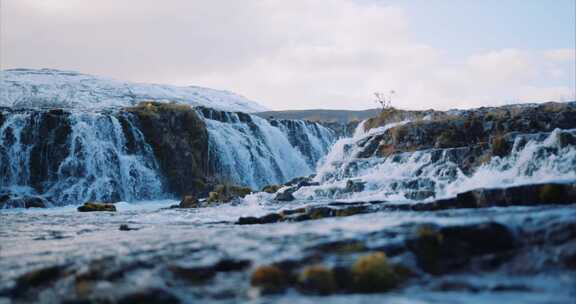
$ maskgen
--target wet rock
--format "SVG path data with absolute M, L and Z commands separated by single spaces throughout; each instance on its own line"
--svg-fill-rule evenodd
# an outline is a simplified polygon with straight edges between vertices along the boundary
M 340 255 L 366 251 L 367 249 L 366 245 L 362 241 L 358 240 L 342 240 L 338 241 L 323 243 L 308 249 L 319 253 L 323 255 L 328 254 L 338 254 Z
M 237 222 L 238 225 L 245 225 L 260 224 L 260 219 L 256 217 L 240 217 L 238 221 Z
M 207 200 L 205 201 L 208 203 L 226 203 L 230 202 L 235 199 L 242 198 L 253 192 L 250 188 L 224 184 L 219 184 L 210 192 Z
M 277 194 L 275 198 L 275 200 L 280 201 L 284 201 L 284 202 L 288 201 L 292 201 L 296 199 L 295 198 L 292 193 L 295 191 L 292 189 L 288 189 L 278 194 Z
M 335 279 L 333 274 L 331 270 L 323 266 L 319 265 L 305 267 L 299 277 L 299 286 L 302 291 L 310 293 L 315 293 L 319 294 L 324 295 L 330 294 L 336 291 L 337 287 Z
M 63 278 L 67 274 L 65 266 L 59 265 L 55 265 L 57 266 L 52 266 L 31 271 L 18 277 L 15 285 L 12 290 L 12 294 L 17 297 L 21 297 L 27 295 L 31 291 L 38 292 L 37 288 L 46 287 Z
M 353 291 L 354 287 L 354 279 L 352 275 L 351 267 L 347 266 L 340 265 L 336 265 L 336 266 L 332 268 L 333 277 L 338 288 L 344 291 Z
M 184 196 L 180 203 L 179 202 L 178 208 L 198 208 L 200 205 L 199 201 L 193 196 Z
M 478 287 L 471 284 L 467 282 L 459 281 L 444 281 L 437 284 L 431 288 L 431 289 L 435 291 L 448 292 L 470 292 L 474 293 L 482 291 L 480 290 L 482 289 Z
M 22 196 L 10 194 L 0 195 L 0 209 L 9 208 L 27 208 L 25 209 L 34 208 L 47 208 L 50 203 L 45 199 L 41 197 L 35 196 Z
M 251 265 L 251 262 L 248 260 L 247 260 L 224 259 L 220 261 L 214 266 L 214 270 L 218 272 L 225 272 L 240 271 L 245 269 Z
M 490 290 L 490 291 L 495 292 L 529 292 L 534 291 L 533 289 L 525 285 L 519 284 L 499 284 L 495 286 L 493 286 Z
M 326 206 L 322 206 L 302 208 L 282 210 L 280 213 L 272 213 L 259 218 L 255 217 L 240 217 L 237 224 L 245 225 L 248 224 L 260 224 L 280 222 L 280 221 L 297 222 L 311 220 L 315 220 L 330 217 L 342 217 L 365 213 L 370 211 L 369 206 L 365 205 L 352 204 L 341 208 L 337 208 Z
M 263 187 L 262 191 L 268 193 L 272 194 L 277 192 L 282 186 L 278 185 L 270 185 Z
M 360 180 L 352 180 L 352 179 L 347 181 L 346 186 L 345 188 L 346 192 L 360 192 L 364 191 L 366 182 L 364 182 Z
M 517 243 L 511 231 L 505 226 L 498 223 L 483 223 L 474 225 L 460 226 L 452 226 L 440 228 L 432 225 L 422 225 L 417 228 L 416 237 L 407 241 L 407 246 L 415 255 L 420 268 L 429 273 L 437 275 L 457 270 L 468 265 L 473 257 L 491 254 L 497 254 L 509 251 L 515 249 Z
M 558 184 L 544 184 L 539 187 L 538 192 L 538 200 L 543 203 L 557 204 L 568 203 L 572 203 L 576 202 L 576 185 Z
M 283 220 L 283 216 L 279 214 L 275 213 L 271 213 L 262 217 L 259 219 L 259 223 L 263 224 L 274 223 L 279 222 L 279 221 Z
M 381 209 L 388 210 L 432 211 L 449 209 L 472 208 L 481 208 L 499 206 L 514 206 L 537 205 L 560 204 L 571 204 L 576 203 L 576 184 L 569 184 L 549 183 L 547 184 L 534 184 L 508 187 L 506 188 L 476 189 L 457 194 L 456 197 L 421 203 L 411 204 L 399 204 L 384 206 Z
M 203 284 L 212 279 L 216 275 L 216 271 L 211 267 L 186 267 L 174 265 L 168 267 L 168 270 L 174 274 L 177 278 L 183 279 L 193 284 Z
M 143 304 L 152 304 L 161 303 L 172 304 L 176 304 L 183 303 L 177 297 L 167 291 L 163 289 L 157 288 L 148 288 L 143 290 L 137 291 L 126 295 L 117 300 L 117 304 L 132 304 L 136 303 Z
M 116 206 L 115 208 L 114 204 L 99 202 L 87 202 L 81 206 L 76 209 L 80 212 L 99 212 L 103 211 L 114 212 L 116 211 Z
M 434 191 L 422 190 L 424 191 L 409 191 L 405 193 L 404 197 L 408 199 L 418 201 L 427 199 L 436 195 Z
M 276 266 L 271 265 L 269 266 L 261 266 L 255 269 L 251 277 L 251 285 L 258 288 L 262 294 L 267 294 L 278 293 L 283 292 L 287 285 L 287 278 L 285 273 L 281 269 Z
M 125 224 L 121 224 L 119 228 L 120 231 L 132 231 L 139 230 L 138 228 L 134 228 L 129 226 L 130 225 Z
M 354 290 L 358 292 L 366 293 L 383 292 L 391 290 L 399 285 L 399 279 L 398 277 L 389 263 L 385 254 L 381 252 L 378 252 L 360 257 L 353 265 L 351 271 L 353 278 L 354 286 Z

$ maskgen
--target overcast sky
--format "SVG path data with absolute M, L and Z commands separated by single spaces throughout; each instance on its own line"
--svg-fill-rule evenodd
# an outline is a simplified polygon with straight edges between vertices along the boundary
M 414 109 L 435 108 L 461 108 L 517 102 L 576 99 L 575 20 L 575 0 L 469 0 L 411 0 L 405 1 L 367 0 L 86 0 L 0 0 L 0 64 L 2 69 L 21 67 L 72 70 L 130 81 L 203 86 L 234 91 L 273 109 L 302 109 L 309 108 L 362 109 L 375 107 L 372 92 L 396 90 L 393 103 L 398 107 Z

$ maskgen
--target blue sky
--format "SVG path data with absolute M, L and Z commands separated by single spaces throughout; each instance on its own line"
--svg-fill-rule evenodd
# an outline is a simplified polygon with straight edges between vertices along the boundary
M 82 0 L 20 0 L 1 2 L 0 19 L 0 65 L 2 69 L 18 67 L 66 69 L 131 81 L 203 86 L 234 91 L 273 109 L 303 109 L 307 108 L 362 109 L 374 107 L 373 92 L 395 89 L 395 106 L 412 109 L 437 108 L 465 108 L 518 102 L 563 101 L 576 99 L 575 10 L 576 0 L 351 0 L 162 0 L 103 0 L 88 2 Z
M 418 40 L 440 48 L 445 48 L 460 54 L 500 48 L 542 49 L 557 48 L 573 48 L 575 44 L 575 22 L 576 0 L 471 0 L 465 1 L 443 0 L 409 0 L 407 1 L 384 1 L 378 2 L 399 5 L 405 9 Z

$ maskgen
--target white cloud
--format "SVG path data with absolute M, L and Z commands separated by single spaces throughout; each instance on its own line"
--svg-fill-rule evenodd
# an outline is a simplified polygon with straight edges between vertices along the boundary
M 569 61 L 576 61 L 576 49 L 555 49 L 553 50 L 549 50 L 544 53 L 545 58 L 554 61 L 562 62 Z
M 233 90 L 274 109 L 315 108 L 342 108 L 359 109 L 377 106 L 372 100 L 373 91 L 396 90 L 395 104 L 407 108 L 440 108 L 465 107 L 504 103 L 510 100 L 541 100 L 575 98 L 571 78 L 575 73 L 573 64 L 565 64 L 571 50 L 553 50 L 542 52 L 515 49 L 489 50 L 459 60 L 449 57 L 449 50 L 438 49 L 420 42 L 413 37 L 407 15 L 401 7 L 363 4 L 352 0 L 279 0 L 207 1 L 167 0 L 163 2 L 143 0 L 104 0 L 89 2 L 74 0 L 21 0 L 2 3 L 2 67 L 46 67 L 70 69 L 136 81 L 190 84 Z M 550 79 L 559 80 L 550 84 Z

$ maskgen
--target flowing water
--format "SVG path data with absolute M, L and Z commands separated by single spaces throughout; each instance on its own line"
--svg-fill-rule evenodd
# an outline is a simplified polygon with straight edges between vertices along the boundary
M 467 148 L 437 149 L 403 153 L 388 157 L 358 157 L 371 137 L 405 122 L 388 125 L 365 132 L 362 123 L 357 129 L 353 137 L 341 139 L 335 143 L 331 150 L 317 169 L 316 181 L 321 184 L 318 186 L 304 187 L 293 194 L 298 198 L 312 201 L 337 199 L 344 200 L 377 200 L 404 201 L 414 193 L 428 192 L 434 194 L 431 198 L 442 198 L 451 197 L 461 192 L 479 188 L 496 188 L 517 185 L 548 182 L 563 182 L 576 180 L 576 146 L 562 144 L 561 137 L 565 134 L 576 135 L 576 130 L 556 130 L 549 133 L 525 134 L 516 134 L 510 155 L 503 157 L 494 157 L 479 167 L 470 175 L 466 175 L 459 166 L 461 156 L 470 150 Z M 351 180 L 364 184 L 364 190 L 360 192 L 346 191 L 346 183 Z
M 152 150 L 145 141 L 143 135 L 131 122 L 130 117 L 87 112 L 71 113 L 60 118 L 56 127 L 52 129 L 44 112 L 30 111 L 9 115 L 0 128 L 0 153 L 2 178 L 0 180 L 0 189 L 28 195 L 40 194 L 58 205 L 76 204 L 90 200 L 114 201 L 118 200 L 133 201 L 160 198 L 164 195 L 162 181 Z M 71 131 L 66 132 L 58 128 L 65 128 Z M 120 118 L 125 124 L 125 128 L 121 125 Z M 133 139 L 130 146 L 127 138 Z
M 334 132 L 316 123 L 311 123 L 300 121 L 287 121 L 283 120 L 270 122 L 262 118 L 239 113 L 222 112 L 205 109 L 198 112 L 204 117 L 209 133 L 209 150 L 211 171 L 235 184 L 245 185 L 255 189 L 260 189 L 266 185 L 283 183 L 297 177 L 306 176 L 312 174 L 317 162 L 325 155 L 335 138 Z

